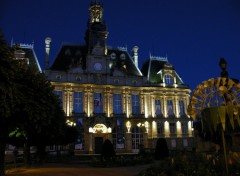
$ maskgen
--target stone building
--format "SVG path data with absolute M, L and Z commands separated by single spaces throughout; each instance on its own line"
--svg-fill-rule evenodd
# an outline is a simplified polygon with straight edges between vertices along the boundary
M 84 45 L 68 44 L 63 43 L 52 65 L 48 68 L 48 61 L 51 39 L 46 39 L 46 48 L 45 73 L 50 81 L 55 87 L 55 92 L 60 98 L 62 107 L 66 114 L 67 122 L 71 125 L 76 125 L 80 133 L 75 145 L 75 150 L 84 153 L 100 153 L 103 142 L 107 139 L 111 140 L 115 148 L 117 153 L 124 152 L 138 152 L 140 143 L 146 148 L 155 148 L 155 143 L 158 138 L 166 138 L 170 149 L 192 148 L 194 144 L 194 140 L 192 130 L 192 122 L 187 113 L 187 107 L 189 103 L 190 93 L 190 88 L 184 83 L 166 57 L 157 57 L 151 56 L 143 65 L 141 70 L 138 66 L 138 47 L 134 45 L 130 54 L 125 47 L 117 48 L 112 48 L 108 47 L 107 42 L 108 34 L 106 25 L 103 19 L 103 5 L 95 1 L 90 4 L 89 9 L 90 14 L 86 32 Z

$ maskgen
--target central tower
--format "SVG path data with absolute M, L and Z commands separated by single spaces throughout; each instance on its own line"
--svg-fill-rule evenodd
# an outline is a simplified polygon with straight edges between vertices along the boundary
M 107 46 L 106 41 L 108 34 L 107 30 L 106 25 L 103 20 L 103 9 L 102 4 L 95 0 L 95 1 L 90 4 L 89 11 L 90 17 L 88 23 L 88 28 L 85 35 L 85 41 L 88 49 L 88 53 L 91 54 L 94 52 L 94 48 L 96 48 L 97 52 L 97 55 L 106 55 L 107 51 Z

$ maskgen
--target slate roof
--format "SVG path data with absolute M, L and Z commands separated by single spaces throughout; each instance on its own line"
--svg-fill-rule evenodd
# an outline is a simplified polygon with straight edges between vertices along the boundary
M 19 43 L 21 44 L 13 44 L 11 45 L 16 47 L 16 50 L 24 51 L 25 55 L 25 58 L 28 58 L 29 64 L 31 66 L 35 66 L 41 73 L 42 71 L 40 65 L 38 61 L 38 59 L 34 50 L 34 48 L 33 44 L 23 44 Z
M 50 66 L 50 70 L 62 71 L 66 71 L 70 69 L 71 68 L 77 67 L 81 67 L 83 69 L 87 68 L 86 67 L 87 49 L 88 48 L 84 45 L 63 44 L 58 54 L 51 67 Z M 110 57 L 112 65 L 112 71 L 116 70 L 116 69 L 121 71 L 125 74 L 127 75 L 138 76 L 142 76 L 142 74 L 138 67 L 137 68 L 135 64 L 131 57 L 126 50 L 116 49 L 108 49 L 107 55 Z M 113 53 L 115 53 L 115 57 L 113 57 Z
M 127 75 L 142 76 L 142 74 L 138 67 L 135 64 L 133 60 L 126 50 L 114 49 L 108 49 L 108 55 L 110 55 L 110 57 L 113 63 L 113 68 L 116 69 L 123 70 Z M 113 59 L 112 55 L 113 55 L 114 52 L 116 57 Z M 125 57 L 125 58 L 122 57 L 126 56 Z
M 86 57 L 87 49 L 85 46 L 79 45 L 67 44 L 63 44 L 60 50 L 51 67 L 50 66 L 50 70 L 66 71 L 70 68 L 75 67 L 80 67 L 83 69 L 85 69 L 86 65 Z
M 163 77 L 161 77 L 161 74 L 159 74 L 161 71 L 166 70 L 174 70 L 176 75 L 176 80 L 177 84 L 184 84 L 183 82 L 173 67 L 168 67 L 170 64 L 167 59 L 148 59 L 143 65 L 141 70 L 144 76 L 146 76 L 149 82 L 150 81 L 152 83 L 163 83 Z

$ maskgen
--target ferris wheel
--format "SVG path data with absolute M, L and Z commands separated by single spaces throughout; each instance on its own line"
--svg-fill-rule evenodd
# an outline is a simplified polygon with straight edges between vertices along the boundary
M 193 92 L 190 103 L 188 108 L 188 112 L 189 114 L 194 120 L 201 116 L 202 111 L 207 108 L 222 107 L 231 107 L 233 111 L 234 115 L 238 115 L 238 107 L 240 107 L 240 84 L 239 84 L 235 81 L 229 78 L 221 77 L 215 79 L 213 78 L 212 78 L 206 81 L 204 81 L 200 84 L 197 87 Z

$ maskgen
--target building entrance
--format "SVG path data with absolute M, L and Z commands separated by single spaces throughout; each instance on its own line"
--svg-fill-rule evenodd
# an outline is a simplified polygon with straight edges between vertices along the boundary
M 102 152 L 103 141 L 103 137 L 95 137 L 95 154 L 101 154 Z

